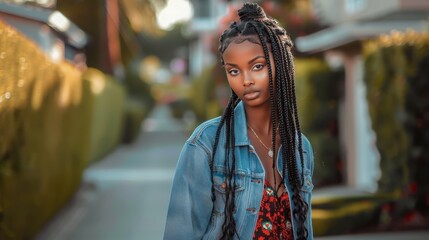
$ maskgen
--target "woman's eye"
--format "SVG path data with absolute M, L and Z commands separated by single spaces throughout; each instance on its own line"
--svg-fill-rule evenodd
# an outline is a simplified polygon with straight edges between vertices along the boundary
M 254 68 L 253 66 L 254 70 L 258 70 L 257 71 L 262 69 L 264 66 L 264 64 L 256 64 L 255 66 L 254 64 Z
M 238 75 L 239 71 L 236 69 L 232 69 L 228 71 L 229 74 L 233 76 L 234 76 Z

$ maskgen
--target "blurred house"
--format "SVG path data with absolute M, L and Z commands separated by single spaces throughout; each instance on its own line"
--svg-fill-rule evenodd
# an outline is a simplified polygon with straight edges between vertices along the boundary
M 413 30 L 417 32 L 428 31 L 429 1 L 417 0 L 381 0 L 377 1 L 361 0 L 313 0 L 314 9 L 320 21 L 330 26 L 330 27 L 310 35 L 297 38 L 296 43 L 297 49 L 301 52 L 311 54 L 322 53 L 333 68 L 343 67 L 345 71 L 344 97 L 341 102 L 339 117 L 342 148 L 346 157 L 345 168 L 345 185 L 352 189 L 357 189 L 369 192 L 374 192 L 378 189 L 377 182 L 381 175 L 378 150 L 375 144 L 376 136 L 371 126 L 371 122 L 368 111 L 368 103 L 366 95 L 366 88 L 363 77 L 364 71 L 361 42 L 365 40 L 376 38 L 383 34 L 389 34 L 392 30 L 401 31 Z
M 405 216 L 416 216 L 417 203 L 427 198 L 424 181 L 420 176 L 425 175 L 422 169 L 413 158 L 411 152 L 416 150 L 423 152 L 422 147 L 402 144 L 407 137 L 401 138 L 398 133 L 406 128 L 398 109 L 404 106 L 396 106 L 394 101 L 389 103 L 384 97 L 385 91 L 376 92 L 384 99 L 383 105 L 378 101 L 378 108 L 374 108 L 375 103 L 369 101 L 368 92 L 375 87 L 374 78 L 368 76 L 369 67 L 373 68 L 372 74 L 382 74 L 395 68 L 404 69 L 404 62 L 398 64 L 392 60 L 390 55 L 384 55 L 378 66 L 367 65 L 368 61 L 364 48 L 369 41 L 379 39 L 383 35 L 388 36 L 393 31 L 400 32 L 423 33 L 429 31 L 429 1 L 419 0 L 381 0 L 377 1 L 361 0 L 312 0 L 314 10 L 319 20 L 328 27 L 315 33 L 296 38 L 296 48 L 302 53 L 309 55 L 323 55 L 331 68 L 344 69 L 344 82 L 338 115 L 341 150 L 344 157 L 343 184 L 337 187 L 317 190 L 313 200 L 313 221 L 316 235 L 338 234 L 353 231 L 389 229 L 387 225 L 392 223 L 391 229 L 398 230 L 398 226 L 404 227 L 411 226 L 410 222 L 414 222 L 415 226 L 426 226 L 422 217 L 418 218 Z M 384 90 L 395 83 L 395 75 L 386 74 L 383 84 Z M 390 109 L 390 113 L 381 116 L 378 122 L 374 122 L 374 110 Z M 401 78 L 404 85 L 394 85 L 402 91 L 403 86 L 411 86 L 403 74 Z M 393 128 L 379 128 L 387 125 L 395 125 L 402 129 L 395 132 Z M 389 70 L 381 69 L 388 60 L 393 62 L 388 66 Z M 388 151 L 396 153 L 395 157 L 385 155 Z M 415 190 L 418 183 L 421 194 L 417 195 Z M 411 138 L 413 133 L 403 133 Z M 426 163 L 423 156 L 419 161 Z M 402 145 L 402 149 L 392 149 Z M 409 61 L 404 56 L 403 61 Z M 423 80 L 426 76 L 420 76 Z M 415 123 L 407 123 L 411 126 Z
M 0 2 L 0 20 L 8 24 L 24 34 L 33 41 L 49 56 L 55 61 L 60 61 L 64 59 L 77 64 L 85 63 L 85 59 L 83 53 L 83 49 L 87 44 L 88 38 L 85 32 L 78 27 L 60 12 L 55 10 L 33 5 L 20 5 L 12 3 Z

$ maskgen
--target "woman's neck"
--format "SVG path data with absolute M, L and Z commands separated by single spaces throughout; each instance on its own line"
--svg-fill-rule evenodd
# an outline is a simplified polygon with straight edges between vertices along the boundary
M 247 124 L 252 128 L 258 133 L 262 135 L 271 135 L 272 131 L 271 120 L 271 113 L 270 108 L 264 107 L 260 107 L 256 108 L 248 107 L 245 106 L 246 114 Z

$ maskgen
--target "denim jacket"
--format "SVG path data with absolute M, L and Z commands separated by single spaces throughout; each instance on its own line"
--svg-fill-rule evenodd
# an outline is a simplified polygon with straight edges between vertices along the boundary
M 211 192 L 212 181 L 209 164 L 212 153 L 216 130 L 220 122 L 219 117 L 201 124 L 195 130 L 185 144 L 180 154 L 173 182 L 164 235 L 164 239 L 169 240 L 211 239 L 219 239 L 222 234 L 222 226 L 224 219 L 224 198 L 225 191 L 222 184 L 225 180 L 223 159 L 225 148 L 225 127 L 223 127 L 213 165 L 214 170 L 213 177 L 216 198 L 215 202 L 212 201 Z M 252 239 L 258 217 L 259 209 L 263 194 L 265 172 L 262 164 L 247 136 L 247 122 L 243 104 L 241 101 L 235 109 L 235 129 L 236 179 L 235 197 L 236 203 L 236 210 L 234 214 L 237 232 L 240 239 L 245 240 Z M 302 140 L 304 160 L 304 179 L 301 193 L 309 208 L 307 214 L 306 223 L 309 239 L 313 239 L 313 232 L 311 218 L 311 192 L 313 188 L 312 177 L 314 164 L 312 147 L 307 139 L 303 135 Z M 290 184 L 285 176 L 286 189 L 291 199 L 293 195 Z M 297 230 L 294 218 L 291 218 L 295 240 Z M 282 169 L 282 158 L 278 155 L 278 169 Z M 301 164 L 297 164 L 298 171 L 302 171 Z M 289 202 L 293 211 L 294 206 L 293 201 Z

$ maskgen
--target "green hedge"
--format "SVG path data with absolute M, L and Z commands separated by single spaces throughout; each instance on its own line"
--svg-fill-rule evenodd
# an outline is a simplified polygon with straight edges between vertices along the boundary
M 355 195 L 349 195 L 339 196 L 327 195 L 313 199 L 312 204 L 312 217 L 315 236 L 334 235 L 349 233 L 358 231 L 369 227 L 369 225 L 377 222 L 380 212 L 380 206 L 390 202 L 394 195 L 372 194 L 357 194 Z
M 63 109 L 56 104 L 56 95 L 58 88 L 54 87 L 47 93 L 40 109 L 36 110 L 29 108 L 14 109 L 13 112 L 5 112 L 1 114 L 12 114 L 15 121 L 14 126 L 9 125 L 3 127 L 16 127 L 16 136 L 6 154 L 2 156 L 0 170 L 1 195 L 2 213 L 0 235 L 0 239 L 21 239 L 28 238 L 38 231 L 53 214 L 65 204 L 72 195 L 79 184 L 82 171 L 88 160 L 89 132 L 89 123 L 85 121 L 89 116 L 88 108 L 84 105 Z M 89 96 L 89 92 L 84 89 L 83 100 Z
M 408 207 L 418 210 L 429 211 L 428 200 L 429 194 L 429 179 L 427 172 L 429 165 L 429 121 L 427 117 L 429 106 L 429 100 L 427 91 L 429 87 L 429 34 L 409 31 L 404 33 L 398 32 L 382 36 L 378 39 L 368 42 L 364 45 L 365 55 L 365 79 L 368 89 L 367 94 L 372 125 L 377 135 L 377 147 L 381 156 L 381 167 L 382 175 L 379 181 L 379 190 L 383 192 L 402 191 L 402 199 L 407 202 L 406 198 L 413 199 L 414 203 Z
M 212 74 L 215 66 L 209 66 L 199 75 L 192 80 L 192 84 L 190 92 L 190 100 L 191 106 L 195 114 L 196 114 L 198 123 L 202 122 L 214 116 L 211 116 L 210 112 L 208 107 L 214 98 L 214 88 L 215 86 L 213 76 Z
M 92 125 L 90 129 L 90 147 L 89 160 L 92 161 L 98 160 L 114 149 L 117 144 L 119 144 L 122 137 L 122 129 L 124 116 L 125 102 L 126 97 L 124 88 L 116 82 L 116 80 L 95 69 L 88 69 L 83 75 L 83 81 L 90 81 L 92 94 L 88 102 L 91 108 L 91 117 L 90 121 Z
M 111 150 L 117 142 L 121 131 L 124 94 L 122 87 L 101 73 L 89 74 L 95 71 L 90 69 L 82 79 L 82 73 L 67 62 L 54 63 L 33 43 L 10 27 L 0 22 L 0 137 L 0 198 L 0 239 L 29 239 L 68 201 L 80 184 L 82 171 L 89 163 Z
M 196 76 L 192 81 L 189 96 L 189 100 L 192 108 L 196 115 L 197 124 L 209 119 L 219 116 L 223 113 L 223 111 L 226 106 L 230 96 L 230 88 L 227 82 L 226 76 L 224 71 L 221 67 L 216 64 L 214 64 L 205 68 L 200 75 Z
M 338 121 L 338 114 L 339 90 L 340 84 L 343 78 L 343 71 L 332 71 L 321 59 L 313 58 L 308 58 L 304 59 L 296 59 L 296 84 L 297 98 L 302 131 L 309 139 L 313 146 L 315 158 L 315 167 L 313 179 L 314 185 L 317 187 L 335 184 L 341 182 L 342 175 L 341 162 L 337 129 Z
M 125 103 L 124 116 L 124 129 L 123 133 L 122 138 L 123 143 L 130 143 L 134 141 L 138 136 L 141 131 L 141 125 L 144 119 L 150 111 L 149 106 L 143 104 L 140 100 L 132 98 L 127 98 Z

